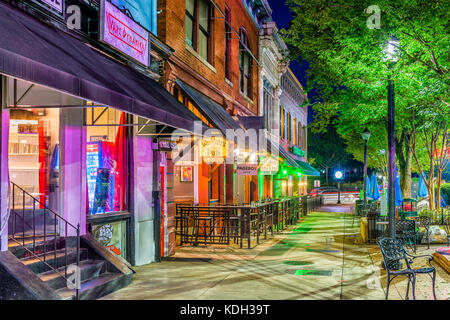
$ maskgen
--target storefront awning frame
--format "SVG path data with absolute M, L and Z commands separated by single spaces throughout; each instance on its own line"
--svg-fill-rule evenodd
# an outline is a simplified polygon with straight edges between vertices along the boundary
M 63 31 L 49 26 L 8 4 L 0 2 L 0 62 L 0 73 L 7 76 L 37 84 L 82 99 L 111 107 L 132 114 L 157 121 L 168 126 L 194 132 L 194 121 L 200 120 L 180 103 L 156 81 L 127 65 L 113 59 L 69 34 Z

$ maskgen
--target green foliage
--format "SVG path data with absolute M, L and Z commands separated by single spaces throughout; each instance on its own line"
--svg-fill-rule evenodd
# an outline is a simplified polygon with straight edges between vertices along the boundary
M 339 165 L 344 165 L 349 158 L 349 155 L 346 150 L 346 146 L 342 138 L 338 135 L 334 126 L 329 126 L 329 128 L 326 132 L 316 133 L 312 133 L 310 129 L 308 129 L 308 157 L 311 164 L 324 169 L 335 167 Z
M 427 209 L 423 209 L 418 213 L 419 217 L 429 217 L 431 221 L 431 224 L 435 225 L 439 225 L 442 224 L 442 220 L 443 220 L 445 224 L 446 219 L 450 217 L 450 210 L 448 209 L 441 209 L 441 211 Z
M 447 204 L 450 205 L 450 183 L 446 183 L 441 185 L 441 193 L 443 197 L 444 197 Z
M 307 90 L 315 88 L 319 95 L 313 107 L 318 116 L 316 120 L 311 126 L 312 132 L 325 133 L 331 122 L 336 125 L 338 134 L 343 137 L 350 153 L 358 160 L 363 159 L 363 142 L 360 135 L 366 126 L 373 133 L 368 143 L 369 166 L 382 167 L 384 159 L 379 152 L 380 148 L 387 150 L 387 81 L 389 77 L 395 82 L 396 130 L 397 137 L 408 137 L 411 133 L 414 122 L 418 135 L 416 149 L 420 161 L 426 156 L 425 134 L 442 121 L 447 127 L 450 114 L 448 101 L 449 85 L 449 49 L 450 45 L 449 32 L 450 2 L 442 0 L 416 1 L 395 1 L 381 0 L 376 3 L 381 8 L 381 29 L 368 29 L 366 22 L 370 15 L 364 12 L 374 2 L 363 0 L 330 1 L 326 0 L 288 0 L 293 16 L 290 28 L 282 31 L 285 40 L 290 46 L 293 60 L 299 56 L 310 62 Z M 398 39 L 400 52 L 399 59 L 395 65 L 389 65 L 382 50 L 393 35 Z M 405 141 L 400 142 L 396 152 L 404 152 Z

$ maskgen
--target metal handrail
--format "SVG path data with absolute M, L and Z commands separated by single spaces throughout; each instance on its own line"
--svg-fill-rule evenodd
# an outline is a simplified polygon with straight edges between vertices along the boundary
M 11 186 L 11 192 L 9 193 L 10 213 L 12 213 L 9 218 L 13 220 L 10 223 L 12 230 L 9 239 L 15 242 L 34 257 L 46 265 L 50 270 L 55 272 L 68 281 L 67 268 L 68 270 L 68 243 L 67 239 L 69 226 L 76 234 L 76 264 L 78 268 L 80 264 L 80 226 L 75 226 L 37 199 L 24 189 L 13 182 L 10 182 Z M 43 211 L 43 233 L 36 233 L 37 226 L 36 219 L 36 210 Z M 46 251 L 49 245 L 51 250 L 52 244 L 46 240 L 53 236 L 53 266 L 47 260 L 50 254 Z M 64 265 L 58 265 L 57 250 L 64 250 Z M 57 239 L 59 235 L 60 237 L 63 232 L 65 240 L 64 243 L 64 248 L 58 248 Z M 43 252 L 36 249 L 36 237 L 43 238 L 42 244 Z M 27 211 L 31 211 L 32 217 L 32 224 L 28 223 L 25 217 Z M 17 233 L 17 217 L 21 219 L 22 223 L 22 230 Z M 19 201 L 22 205 L 16 210 L 16 189 L 19 193 Z M 32 239 L 33 246 L 30 249 L 25 243 L 25 238 Z M 25 236 L 25 227 L 31 228 L 33 234 Z M 77 285 L 75 289 L 75 297 L 78 301 L 79 295 L 79 289 Z M 32 200 L 32 208 L 26 209 L 27 200 Z M 50 213 L 49 222 L 51 224 L 48 228 L 54 230 L 47 230 L 47 214 Z M 64 273 L 57 270 L 64 266 Z M 22 236 L 22 242 L 18 237 Z

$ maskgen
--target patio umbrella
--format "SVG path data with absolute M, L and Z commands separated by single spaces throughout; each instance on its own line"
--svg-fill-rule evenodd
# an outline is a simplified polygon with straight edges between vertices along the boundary
M 397 169 L 396 167 L 396 171 L 395 188 L 395 204 L 396 206 L 400 206 L 402 204 L 403 200 L 402 191 L 401 192 L 400 181 L 400 177 L 401 176 L 397 175 Z
M 420 175 L 419 182 L 418 191 L 417 196 L 420 197 L 426 197 L 428 196 L 428 192 L 424 179 L 423 180 L 422 175 Z M 425 173 L 422 174 L 425 176 Z
M 371 183 L 369 178 L 367 175 L 366 180 L 366 191 L 367 197 L 371 197 L 372 199 L 372 196 Z
M 376 201 L 380 198 L 379 190 L 378 188 L 377 179 L 375 173 L 373 173 L 371 177 L 371 189 L 372 193 L 371 197 Z
M 442 194 L 441 192 L 441 202 L 440 206 L 442 207 L 446 207 L 447 205 L 445 199 Z M 435 204 L 437 207 L 437 194 L 435 197 Z

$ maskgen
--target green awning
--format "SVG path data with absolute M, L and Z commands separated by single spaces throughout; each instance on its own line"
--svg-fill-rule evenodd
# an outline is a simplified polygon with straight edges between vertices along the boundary
M 308 176 L 320 176 L 320 172 L 307 163 L 303 161 L 297 160 L 295 160 L 299 167 L 302 174 Z

